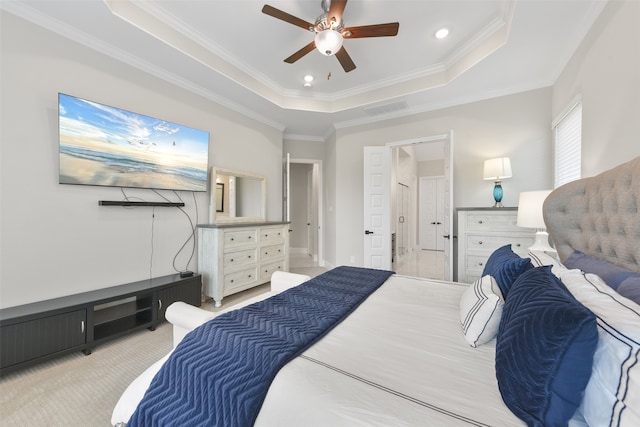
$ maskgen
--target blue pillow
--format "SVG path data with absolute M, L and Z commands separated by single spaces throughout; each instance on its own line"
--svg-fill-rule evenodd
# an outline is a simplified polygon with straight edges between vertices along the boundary
M 514 281 L 524 272 L 534 267 L 528 258 L 522 258 L 513 252 L 510 244 L 495 250 L 488 259 L 483 271 L 482 276 L 490 275 L 495 279 L 500 289 L 502 294 L 505 299 Z
M 497 337 L 496 352 L 496 375 L 503 400 L 513 413 L 531 426 L 566 426 L 580 405 L 584 391 L 591 374 L 594 354 L 598 340 L 597 324 L 595 315 L 575 299 L 552 272 L 550 265 L 529 270 L 516 280 L 505 303 Z
M 617 290 L 622 282 L 631 277 L 635 277 L 640 279 L 640 274 L 624 269 L 606 261 L 584 253 L 580 251 L 575 251 L 562 263 L 567 267 L 573 269 L 577 268 L 587 273 L 596 274 L 606 282 L 612 289 Z
M 640 275 L 634 276 L 629 277 L 621 282 L 617 290 L 619 294 L 627 298 L 632 300 L 638 304 L 640 304 Z

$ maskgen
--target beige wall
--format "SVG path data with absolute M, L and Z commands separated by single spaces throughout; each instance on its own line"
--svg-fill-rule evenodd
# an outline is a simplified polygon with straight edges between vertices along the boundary
M 610 1 L 562 73 L 553 87 L 552 115 L 554 119 L 578 96 L 582 97 L 583 104 L 582 165 L 582 176 L 591 176 L 640 155 L 640 1 Z
M 61 92 L 190 126 L 210 132 L 210 164 L 267 176 L 268 196 L 267 214 L 270 219 L 281 220 L 282 185 L 281 180 L 282 133 L 122 63 L 1 11 L 1 70 L 0 243 L 0 306 L 6 307 L 174 273 L 173 259 L 191 232 L 189 220 L 176 208 L 142 208 L 128 209 L 98 206 L 98 200 L 122 200 L 119 188 L 58 185 L 57 93 Z M 197 270 L 197 258 L 189 259 L 191 245 L 176 258 L 176 268 Z M 208 193 L 197 193 L 198 222 L 206 222 L 208 217 Z M 183 192 L 185 209 L 196 223 L 196 207 L 191 193 Z M 160 200 L 149 190 L 127 190 L 127 194 L 147 200 Z
M 505 192 L 504 203 L 508 206 L 516 206 L 519 192 L 553 187 L 552 121 L 579 95 L 583 100 L 582 176 L 591 176 L 640 155 L 640 25 L 640 1 L 613 1 L 609 2 L 594 26 L 552 87 L 362 126 L 337 130 L 326 145 L 324 153 L 327 167 L 326 208 L 326 260 L 333 265 L 347 264 L 351 256 L 355 256 L 357 264 L 362 263 L 362 148 L 366 145 L 383 145 L 389 142 L 407 140 L 454 131 L 454 207 L 490 206 L 492 184 L 481 180 L 483 159 L 505 155 L 511 157 L 514 177 L 503 182 Z
M 493 183 L 482 181 L 482 166 L 485 159 L 501 156 L 511 156 L 514 177 L 503 182 L 505 194 L 503 201 L 507 206 L 516 206 L 520 191 L 535 190 L 549 188 L 551 184 L 551 152 L 550 111 L 551 89 L 541 89 L 387 121 L 345 129 L 337 129 L 336 156 L 335 232 L 340 244 L 335 248 L 336 260 L 328 259 L 334 265 L 348 264 L 353 255 L 356 265 L 363 265 L 362 235 L 363 231 L 363 147 L 369 145 L 383 145 L 394 142 L 454 132 L 454 207 L 491 206 Z
M 187 219 L 176 210 L 150 209 L 114 209 L 98 207 L 97 200 L 121 198 L 118 189 L 57 185 L 57 92 L 63 92 L 210 131 L 210 164 L 267 175 L 269 219 L 281 219 L 281 155 L 289 151 L 294 158 L 323 159 L 324 187 L 324 244 L 327 266 L 349 264 L 352 255 L 357 266 L 363 264 L 362 230 L 363 147 L 454 132 L 454 207 L 491 206 L 492 183 L 481 180 L 483 160 L 499 156 L 511 156 L 514 177 L 503 182 L 505 205 L 515 206 L 520 191 L 550 188 L 552 181 L 551 121 L 579 94 L 583 100 L 583 176 L 593 175 L 640 154 L 640 24 L 640 1 L 610 1 L 602 14 L 552 88 L 542 89 L 350 128 L 340 128 L 323 143 L 306 141 L 286 141 L 283 148 L 281 132 L 238 114 L 209 101 L 1 11 L 2 23 L 0 185 L 2 198 L 0 208 L 0 306 L 4 307 L 118 284 L 173 272 L 172 259 L 190 231 Z M 207 194 L 196 195 L 200 221 L 207 217 Z M 196 269 L 196 259 L 188 263 L 188 255 L 177 258 L 180 268 Z M 195 205 L 188 194 L 186 210 L 195 215 Z M 148 193 L 131 191 L 146 198 Z M 151 225 L 155 226 L 152 245 Z

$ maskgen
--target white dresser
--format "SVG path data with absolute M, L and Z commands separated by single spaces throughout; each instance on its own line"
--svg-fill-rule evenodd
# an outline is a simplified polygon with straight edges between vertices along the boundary
M 206 296 L 211 297 L 215 300 L 215 306 L 220 308 L 223 297 L 269 282 L 273 271 L 288 271 L 288 223 L 278 222 L 265 222 L 263 223 L 239 223 L 198 225 L 198 268 L 203 280 L 203 290 Z
M 458 240 L 457 266 L 458 270 L 457 281 L 465 283 L 471 283 L 480 278 L 487 260 L 494 250 L 510 243 L 514 252 L 522 256 L 527 256 L 528 248 L 534 241 L 535 229 L 524 228 L 516 226 L 517 216 L 517 208 L 506 208 L 459 208 L 457 220 L 458 228 L 457 234 Z

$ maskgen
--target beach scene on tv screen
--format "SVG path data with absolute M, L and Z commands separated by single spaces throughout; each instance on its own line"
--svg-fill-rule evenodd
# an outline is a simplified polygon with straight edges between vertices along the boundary
M 207 179 L 209 133 L 177 124 L 67 95 L 59 94 L 59 147 L 60 153 L 59 182 L 63 184 L 75 184 L 194 191 L 207 191 Z

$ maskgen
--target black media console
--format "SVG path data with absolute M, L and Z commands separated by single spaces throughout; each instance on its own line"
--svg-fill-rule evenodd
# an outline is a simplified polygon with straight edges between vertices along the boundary
M 183 278 L 179 273 L 161 277 L 49 300 L 7 308 L 0 310 L 0 375 L 8 372 L 75 351 L 83 351 L 89 355 L 93 347 L 135 330 L 146 328 L 154 330 L 156 325 L 164 321 L 166 308 L 173 302 L 182 301 L 197 306 L 201 306 L 201 274 Z

